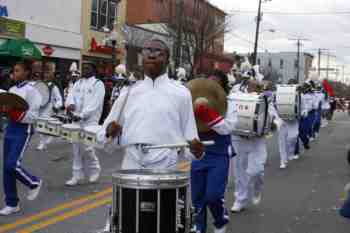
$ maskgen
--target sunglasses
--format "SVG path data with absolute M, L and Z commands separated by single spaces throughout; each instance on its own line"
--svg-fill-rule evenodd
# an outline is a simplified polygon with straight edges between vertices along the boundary
M 157 57 L 162 55 L 164 54 L 164 50 L 159 48 L 143 48 L 142 51 L 143 56 L 151 56 L 149 55 L 157 56 Z

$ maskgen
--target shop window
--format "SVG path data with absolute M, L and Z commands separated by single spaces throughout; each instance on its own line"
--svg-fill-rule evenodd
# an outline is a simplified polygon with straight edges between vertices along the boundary
M 102 28 L 106 26 L 110 29 L 112 29 L 113 25 L 117 18 L 117 16 L 118 0 L 92 0 L 91 17 L 91 28 L 98 30 L 102 30 Z
M 259 57 L 257 60 L 257 65 L 261 65 L 261 61 Z

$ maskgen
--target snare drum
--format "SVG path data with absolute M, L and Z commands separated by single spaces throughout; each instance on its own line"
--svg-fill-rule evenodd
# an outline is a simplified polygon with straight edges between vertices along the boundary
M 83 143 L 89 146 L 96 146 L 97 144 L 97 133 L 101 130 L 102 126 L 98 125 L 94 125 L 96 126 L 91 126 L 85 127 L 83 132 L 82 134 L 82 138 L 81 138 Z
M 48 129 L 48 123 L 49 121 L 53 121 L 54 120 L 53 118 L 45 117 L 41 117 L 36 120 L 35 128 L 38 133 L 45 134 L 50 134 L 50 131 Z
M 53 136 L 58 136 L 56 137 L 60 136 L 60 130 L 63 123 L 58 120 L 49 120 L 47 123 L 47 130 L 49 134 Z
M 113 175 L 113 196 L 111 220 L 111 233 L 118 233 L 188 233 L 190 230 L 191 220 L 189 182 L 189 174 L 177 171 L 161 170 L 121 170 Z
M 60 135 L 63 139 L 67 140 L 72 143 L 76 143 L 80 141 L 81 135 L 81 128 L 79 125 L 75 124 L 63 124 L 61 127 L 60 131 Z
M 276 98 L 276 105 L 278 113 L 281 118 L 285 120 L 294 120 L 298 118 L 300 114 L 301 97 L 299 92 L 297 89 L 297 85 L 277 85 Z
M 266 135 L 270 132 L 270 127 L 268 127 L 269 120 L 268 109 L 268 102 L 266 97 L 262 95 L 255 94 L 239 93 L 235 93 L 229 96 L 235 104 L 237 112 L 237 124 L 233 132 L 233 134 L 240 136 L 254 137 L 258 137 Z

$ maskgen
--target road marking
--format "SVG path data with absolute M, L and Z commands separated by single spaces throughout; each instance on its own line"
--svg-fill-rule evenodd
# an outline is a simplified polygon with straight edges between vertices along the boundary
M 26 228 L 16 232 L 19 233 L 31 233 L 47 227 L 54 224 L 61 222 L 69 218 L 80 215 L 88 211 L 107 204 L 111 203 L 112 199 L 113 198 L 109 197 L 97 201 L 79 208 L 72 210 L 60 215 L 51 218 L 47 220 L 31 226 L 27 228 Z
M 5 232 L 16 228 L 25 224 L 27 224 L 38 220 L 64 210 L 70 208 L 83 204 L 87 202 L 104 196 L 112 193 L 112 188 L 108 188 L 100 192 L 84 196 L 84 197 L 59 205 L 55 207 L 31 216 L 20 219 L 13 223 L 8 224 L 0 227 L 0 233 L 4 233 Z

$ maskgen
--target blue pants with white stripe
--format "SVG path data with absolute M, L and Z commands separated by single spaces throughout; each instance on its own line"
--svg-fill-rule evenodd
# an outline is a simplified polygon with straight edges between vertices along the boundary
M 3 179 L 6 206 L 14 207 L 18 205 L 19 200 L 17 192 L 16 180 L 18 180 L 23 184 L 29 188 L 32 189 L 37 187 L 40 180 L 36 177 L 27 172 L 22 166 L 21 163 L 23 156 L 31 138 L 32 134 L 32 126 L 27 124 L 22 124 L 18 123 L 10 122 L 6 130 L 4 142 L 4 150 Z
M 310 129 L 310 123 L 311 125 L 310 118 L 308 117 L 302 117 L 299 122 L 299 137 L 301 140 L 304 146 L 309 145 L 309 138 L 308 134 Z
M 196 211 L 196 230 L 205 233 L 207 225 L 207 207 L 209 207 L 214 220 L 214 226 L 219 229 L 221 228 L 229 222 L 229 218 L 227 210 L 225 207 L 224 198 L 227 183 L 229 164 L 229 156 L 215 156 L 207 154 L 202 160 L 192 162 L 191 175 L 191 181 L 192 201 Z

